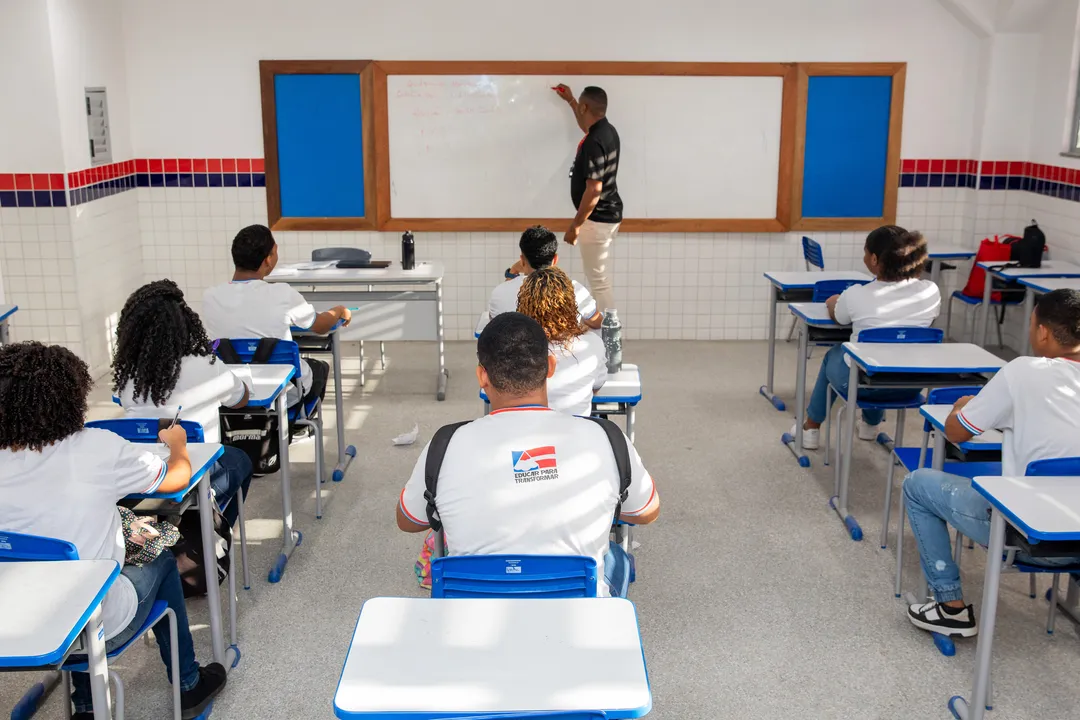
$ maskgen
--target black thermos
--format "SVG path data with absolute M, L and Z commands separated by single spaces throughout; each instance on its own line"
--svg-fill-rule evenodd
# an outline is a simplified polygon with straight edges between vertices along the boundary
M 405 270 L 413 270 L 415 267 L 415 242 L 412 232 L 406 231 L 402 237 L 402 268 Z

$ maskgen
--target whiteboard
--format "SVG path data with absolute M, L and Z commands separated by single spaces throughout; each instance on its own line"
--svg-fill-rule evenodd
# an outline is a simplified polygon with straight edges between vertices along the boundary
M 582 133 L 567 105 L 550 88 L 563 81 L 577 93 L 588 84 L 603 87 L 608 95 L 608 118 L 620 133 L 621 149 L 618 184 L 626 218 L 775 218 L 780 157 L 782 77 L 687 76 L 388 75 L 388 107 L 391 215 L 396 218 L 569 218 L 576 212 L 569 195 L 569 173 Z

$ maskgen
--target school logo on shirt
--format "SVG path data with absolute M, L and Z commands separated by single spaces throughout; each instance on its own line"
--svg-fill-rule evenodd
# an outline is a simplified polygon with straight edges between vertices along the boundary
M 554 446 L 544 446 L 522 451 L 512 451 L 513 472 L 516 483 L 527 483 L 558 478 L 556 455 Z

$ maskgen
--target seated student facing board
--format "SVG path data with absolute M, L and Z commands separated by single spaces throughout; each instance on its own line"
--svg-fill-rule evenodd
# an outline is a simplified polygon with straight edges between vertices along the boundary
M 860 331 L 883 327 L 929 327 L 938 316 L 941 304 L 940 291 L 935 283 L 920 278 L 928 256 L 926 241 L 920 233 L 895 226 L 882 226 L 870 232 L 866 239 L 863 260 L 867 269 L 876 279 L 868 284 L 851 286 L 841 294 L 831 297 L 826 302 L 830 316 L 838 323 L 852 326 L 851 342 L 857 341 Z M 827 414 L 827 391 L 830 383 L 846 395 L 848 389 L 850 361 L 843 351 L 842 344 L 829 349 L 824 358 L 806 410 L 803 437 L 803 448 L 815 451 L 819 446 L 819 429 Z M 863 410 L 857 436 L 864 440 L 873 440 L 878 434 L 877 427 L 883 419 L 884 410 Z M 905 400 L 917 395 L 918 391 L 904 390 L 870 389 L 859 391 L 859 399 L 867 401 Z
M 552 411 L 547 405 L 546 382 L 556 368 L 543 329 L 532 319 L 515 312 L 500 314 L 489 323 L 479 338 L 477 378 L 493 406 L 490 414 L 458 428 L 450 440 L 438 476 L 435 504 L 452 554 L 465 555 L 512 553 L 589 556 L 595 558 L 598 568 L 604 568 L 612 521 L 619 497 L 620 478 L 611 444 L 603 428 L 593 421 Z M 651 524 L 659 514 L 659 501 L 653 480 L 627 438 L 632 478 L 619 517 L 633 524 Z M 396 512 L 398 528 L 410 533 L 428 530 L 425 472 L 430 443 L 423 450 L 401 494 Z M 600 583 L 599 594 L 608 595 L 606 584 Z
M 520 258 L 506 273 L 509 279 L 498 286 L 492 291 L 488 305 L 489 319 L 501 313 L 512 312 L 517 309 L 519 292 L 526 276 L 536 270 L 555 265 L 558 260 L 558 241 L 554 233 L 541 226 L 534 226 L 527 229 L 522 235 L 519 242 Z M 603 318 L 600 310 L 586 287 L 575 281 L 571 281 L 582 323 L 593 329 L 600 329 Z
M 1037 357 L 1020 357 L 1006 364 L 976 395 L 958 399 L 946 421 L 945 434 L 950 442 L 961 443 L 989 429 L 1003 430 L 1002 475 L 1023 476 L 1029 463 L 1037 460 L 1080 457 L 1080 290 L 1057 290 L 1041 296 L 1033 313 L 1030 328 L 1030 343 Z M 935 601 L 909 606 L 908 617 L 916 627 L 946 635 L 975 636 L 978 630 L 972 606 L 964 603 L 959 568 L 953 560 L 948 525 L 952 525 L 965 536 L 985 546 L 989 543 L 991 504 L 964 478 L 924 467 L 908 475 L 903 484 L 904 500 L 919 550 L 922 568 Z M 1031 558 L 1017 552 L 1017 561 L 1049 567 L 1080 564 L 1080 558 Z
M 556 358 L 555 372 L 547 381 L 548 406 L 555 411 L 582 416 L 591 415 L 593 392 L 602 386 L 607 377 L 605 348 L 601 336 L 589 330 L 580 320 L 571 279 L 561 270 L 553 265 L 534 271 L 526 276 L 519 291 L 518 312 L 536 320 L 544 330 L 549 342 L 550 353 Z
M 197 422 L 202 426 L 205 443 L 221 443 L 219 412 L 220 407 L 239 408 L 247 404 L 249 390 L 242 380 L 217 359 L 200 318 L 185 302 L 183 293 L 175 283 L 167 279 L 152 282 L 135 291 L 126 301 L 117 326 L 117 344 L 113 361 L 114 389 L 128 417 L 172 419 L 180 411 L 180 419 Z M 224 452 L 211 470 L 211 486 L 219 505 L 228 504 L 222 514 L 231 527 L 237 521 L 238 505 L 229 501 L 241 487 L 246 497 L 253 473 L 252 462 L 244 450 L 224 445 Z
M 92 381 L 85 363 L 66 348 L 27 342 L 0 346 L 0 530 L 60 539 L 74 544 L 81 559 L 109 559 L 125 563 L 125 541 L 117 503 L 131 493 L 176 492 L 188 486 L 192 472 L 183 427 L 160 431 L 160 438 L 170 449 L 168 462 L 107 430 L 83 428 Z M 142 565 L 125 565 L 101 605 L 107 652 L 129 641 L 148 616 L 154 601 L 163 600 L 176 615 L 182 716 L 186 720 L 197 717 L 226 684 L 226 671 L 218 662 L 201 667 L 196 660 L 178 569 L 171 551 L 167 547 L 152 561 Z M 91 720 L 93 708 L 89 675 L 72 672 L 74 719 Z M 167 672 L 172 658 L 169 632 L 153 631 Z
M 320 313 L 296 290 L 285 283 L 268 283 L 263 279 L 273 271 L 278 261 L 278 248 L 270 229 L 262 225 L 251 225 L 240 230 L 234 238 L 231 250 L 235 271 L 231 282 L 209 288 L 204 292 L 202 315 L 211 339 L 275 338 L 292 341 L 291 327 L 295 327 L 321 334 L 329 333 L 340 321 L 347 325 L 351 320 L 351 312 L 341 305 Z M 306 404 L 316 398 L 324 397 L 330 366 L 321 360 L 301 359 L 302 398 L 290 387 L 288 402 L 291 407 L 302 399 Z

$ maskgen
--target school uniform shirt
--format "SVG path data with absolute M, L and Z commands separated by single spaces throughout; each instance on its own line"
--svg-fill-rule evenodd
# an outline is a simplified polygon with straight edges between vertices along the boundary
M 134 394 L 134 383 L 130 381 L 120 391 L 120 404 L 128 417 L 173 419 L 179 407 L 181 419 L 197 422 L 202 426 L 205 442 L 215 443 L 220 442 L 219 409 L 223 406 L 234 406 L 243 399 L 245 384 L 238 376 L 229 370 L 225 363 L 210 356 L 186 356 L 181 359 L 180 371 L 175 388 L 162 405 L 154 405 L 150 397 L 135 399 Z
M 292 341 L 291 327 L 309 330 L 315 323 L 317 311 L 300 293 L 286 283 L 270 283 L 260 280 L 234 281 L 209 288 L 204 292 L 202 317 L 209 336 L 214 339 L 273 338 Z M 312 372 L 305 360 L 301 359 L 301 382 L 304 395 L 309 392 L 312 382 Z M 294 391 L 290 390 L 289 405 L 299 400 Z
M 995 375 L 957 415 L 959 421 L 971 432 L 977 435 L 991 429 L 1003 430 L 1002 467 L 1003 475 L 1024 475 L 1028 464 L 1036 460 L 1080 456 L 1080 363 L 1061 358 L 1020 357 L 1010 362 Z
M 936 284 L 928 280 L 912 279 L 896 282 L 887 282 L 876 280 L 864 285 L 853 285 L 843 292 L 836 303 L 834 314 L 838 323 L 852 326 L 851 342 L 857 341 L 860 331 L 873 328 L 905 326 L 918 327 L 929 327 L 938 316 L 941 304 L 940 292 Z M 850 367 L 850 357 L 845 354 L 845 361 Z
M 154 492 L 164 479 L 167 469 L 163 460 L 109 431 L 98 429 L 84 429 L 39 451 L 0 449 L 0 528 L 9 531 L 62 539 L 74 544 L 81 559 L 112 559 L 123 565 L 125 548 L 117 502 L 129 494 Z M 135 617 L 139 597 L 128 577 L 119 575 L 104 598 L 102 609 L 106 639 L 111 638 L 127 627 Z
M 547 380 L 548 406 L 555 411 L 580 416 L 590 416 L 594 390 L 599 389 L 607 378 L 606 357 L 603 341 L 599 333 L 589 331 L 578 337 L 567 347 L 551 344 L 550 351 L 556 358 L 555 374 Z
M 493 318 L 499 314 L 516 311 L 518 304 L 518 294 L 524 281 L 524 273 L 514 278 L 499 284 L 492 291 L 488 305 L 489 318 Z M 579 313 L 583 323 L 591 319 L 597 314 L 597 305 L 589 291 L 584 285 L 572 280 Z
M 615 458 L 604 430 L 592 421 L 552 411 L 542 406 L 499 409 L 458 429 L 447 448 L 438 481 L 436 501 L 450 551 L 457 556 L 508 553 L 593 556 L 602 573 L 620 483 Z M 627 439 L 633 477 L 622 510 L 623 514 L 640 514 L 648 506 L 656 489 L 636 450 Z M 400 497 L 400 506 L 405 515 L 419 524 L 427 524 L 424 471 L 428 450 L 425 446 Z M 603 581 L 600 592 L 606 594 Z

